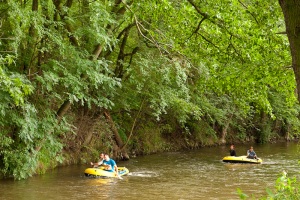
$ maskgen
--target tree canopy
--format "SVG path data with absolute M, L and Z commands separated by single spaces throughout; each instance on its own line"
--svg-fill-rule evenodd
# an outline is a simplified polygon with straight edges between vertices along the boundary
M 202 0 L 187 0 L 182 2 L 171 0 L 145 0 L 141 1 L 119 0 L 77 0 L 26 0 L 9 0 L 0 2 L 1 27 L 0 50 L 0 171 L 5 176 L 12 176 L 17 179 L 25 178 L 36 173 L 43 173 L 47 169 L 63 162 L 71 162 L 73 154 L 81 158 L 77 162 L 84 162 L 85 152 L 97 152 L 101 147 L 122 157 L 128 152 L 145 153 L 182 148 L 197 148 L 204 145 L 220 144 L 233 141 L 250 141 L 266 142 L 280 136 L 289 139 L 296 136 L 299 126 L 295 76 L 291 63 L 291 56 L 288 38 L 284 33 L 285 23 L 281 8 L 277 1 L 221 0 L 212 1 Z

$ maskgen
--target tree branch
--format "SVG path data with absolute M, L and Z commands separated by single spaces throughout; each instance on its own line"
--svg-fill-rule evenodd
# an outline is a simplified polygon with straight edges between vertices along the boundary
M 196 33 L 198 32 L 202 23 L 205 19 L 208 19 L 205 17 L 203 17 L 198 24 L 197 28 L 196 28 L 194 32 L 193 30 L 193 33 L 186 39 L 188 40 Z
M 129 34 L 130 29 L 132 26 L 131 24 L 125 28 L 121 33 L 124 33 L 124 35 L 121 43 L 119 52 L 117 60 L 117 64 L 114 72 L 116 77 L 121 78 L 123 75 L 123 66 L 125 65 L 123 65 L 125 57 L 125 52 L 124 54 L 125 48 Z
M 238 0 L 241 5 L 246 9 L 248 13 L 251 13 L 249 14 L 253 17 L 257 24 L 259 24 L 258 20 L 256 18 L 253 13 L 249 11 L 247 6 L 240 0 Z
M 195 6 L 197 5 L 192 1 L 194 0 L 188 0 L 188 1 L 196 10 L 196 11 L 206 19 L 210 17 L 209 16 L 207 13 L 202 12 L 199 8 L 200 7 Z

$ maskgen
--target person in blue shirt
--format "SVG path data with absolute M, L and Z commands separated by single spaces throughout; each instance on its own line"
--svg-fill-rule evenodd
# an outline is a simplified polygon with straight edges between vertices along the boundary
M 249 150 L 247 152 L 247 158 L 253 159 L 257 159 L 257 156 L 254 150 L 253 151 L 253 146 L 251 146 Z
M 104 154 L 104 156 L 103 165 L 105 169 L 104 170 L 111 172 L 116 172 L 117 176 L 119 176 L 118 173 L 118 168 L 115 161 L 114 160 L 110 158 L 108 154 Z

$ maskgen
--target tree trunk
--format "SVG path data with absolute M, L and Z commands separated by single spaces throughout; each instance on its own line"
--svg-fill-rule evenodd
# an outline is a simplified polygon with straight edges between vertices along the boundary
M 57 112 L 57 119 L 59 123 L 60 121 L 64 115 L 69 109 L 71 106 L 71 102 L 68 100 L 66 100 L 60 107 L 58 111 Z
M 299 103 L 300 101 L 300 1 L 298 0 L 279 0 L 279 3 L 282 9 L 284 15 L 286 27 L 286 32 L 289 40 L 292 59 L 292 64 L 296 80 L 297 88 L 297 96 Z
M 123 160 L 129 160 L 129 156 L 125 148 L 123 148 L 124 144 L 118 132 L 117 128 L 116 128 L 114 123 L 108 110 L 105 110 L 104 113 L 104 115 L 108 122 L 110 126 L 112 131 L 113 131 L 115 141 L 116 141 L 117 148 L 114 148 L 114 152 L 115 151 L 120 151 L 120 158 Z M 119 153 L 115 152 L 114 155 L 119 155 L 117 154 Z
M 233 114 L 231 114 L 227 121 L 227 122 L 223 128 L 222 129 L 222 135 L 220 141 L 221 144 L 225 144 L 226 142 L 227 131 L 229 127 L 229 125 L 233 116 Z
M 87 132 L 83 135 L 85 135 L 83 145 L 83 147 L 85 147 L 89 145 L 91 141 L 95 131 L 98 131 L 99 126 L 97 122 L 101 120 L 102 113 L 100 112 L 95 112 L 97 113 L 93 113 L 93 116 L 89 118 L 90 123 L 84 123 L 89 125 L 87 126 L 90 126 L 90 130 L 89 131 L 85 131 L 88 129 L 84 128 L 84 131 Z M 84 107 L 82 111 L 81 112 L 81 117 L 83 120 L 86 116 L 90 116 L 89 115 L 88 113 L 89 109 L 87 105 L 84 105 Z M 82 121 L 81 118 L 80 120 Z

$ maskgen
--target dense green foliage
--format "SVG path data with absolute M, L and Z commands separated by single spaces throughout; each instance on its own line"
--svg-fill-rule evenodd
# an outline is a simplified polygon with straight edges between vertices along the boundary
M 117 142 L 120 148 L 139 154 L 179 148 L 191 148 L 222 143 L 255 140 L 262 143 L 281 137 L 292 138 L 298 136 L 299 124 L 298 115 L 299 109 L 295 92 L 295 79 L 291 66 L 291 59 L 286 36 L 278 33 L 284 30 L 284 21 L 277 1 L 240 1 L 236 0 L 198 1 L 189 0 L 181 2 L 170 0 L 121 1 L 99 0 L 94 1 L 50 0 L 41 1 L 33 0 L 23 1 L 11 0 L 0 2 L 1 27 L 0 50 L 1 54 L 0 67 L 0 170 L 4 176 L 12 176 L 17 179 L 24 178 L 36 173 L 43 173 L 48 167 L 54 167 L 66 157 L 70 163 L 74 156 L 81 156 L 82 160 L 91 152 L 96 156 L 99 149 L 110 151 L 114 148 L 117 134 L 124 143 L 124 147 Z

